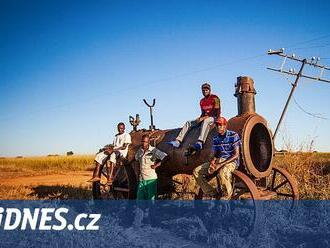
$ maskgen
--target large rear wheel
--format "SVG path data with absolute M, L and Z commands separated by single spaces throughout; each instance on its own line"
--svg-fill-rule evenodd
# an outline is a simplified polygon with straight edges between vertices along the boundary
M 94 182 L 92 186 L 93 200 L 109 200 L 114 199 L 112 200 L 127 199 L 136 199 L 136 192 L 137 182 L 133 167 L 132 168 L 132 163 L 123 163 L 123 165 L 117 165 L 117 170 L 115 174 L 113 184 L 109 186 L 107 183 L 107 174 L 106 170 L 102 170 L 101 181 L 99 182 Z
M 232 178 L 233 186 L 233 194 L 231 199 L 234 200 L 244 200 L 246 199 L 257 200 L 260 198 L 259 191 L 257 187 L 253 181 L 245 174 L 237 170 L 236 169 L 233 173 L 233 180 Z M 209 200 L 210 198 L 204 194 L 201 188 L 199 188 L 198 192 L 195 197 L 195 200 Z M 218 192 L 221 192 L 220 181 L 219 174 L 218 176 L 212 175 L 214 176 L 209 178 L 209 181 L 212 181 L 216 182 L 216 188 Z M 220 199 L 219 195 L 216 199 Z
M 234 201 L 228 201 L 229 211 L 226 212 L 230 217 L 232 227 L 237 230 L 239 236 L 244 237 L 251 235 L 251 233 L 255 231 L 259 220 L 259 214 L 257 201 L 260 197 L 259 192 L 257 187 L 251 179 L 245 174 L 241 172 L 236 170 L 232 175 L 233 177 L 232 181 L 233 185 L 233 192 L 231 200 Z M 200 188 L 195 198 L 197 200 L 211 200 L 211 198 L 205 195 Z M 214 176 L 209 180 L 214 180 L 212 185 L 216 184 L 217 190 L 220 193 L 220 180 L 219 176 Z M 218 196 L 215 200 L 221 199 Z
M 297 200 L 299 199 L 299 195 L 298 186 L 296 179 L 291 175 L 289 173 L 286 169 L 275 166 L 273 166 L 271 175 L 267 178 L 268 183 L 267 185 L 267 189 L 275 194 L 275 199 L 278 200 Z

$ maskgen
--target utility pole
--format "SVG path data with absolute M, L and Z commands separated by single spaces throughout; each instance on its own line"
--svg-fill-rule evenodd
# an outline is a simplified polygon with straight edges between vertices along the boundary
M 274 71 L 291 75 L 296 76 L 295 82 L 292 84 L 292 88 L 289 95 L 285 105 L 278 123 L 276 127 L 275 132 L 273 136 L 273 140 L 274 140 L 278 131 L 285 114 L 290 101 L 297 86 L 298 82 L 301 77 L 303 77 L 314 80 L 323 82 L 330 83 L 330 80 L 322 78 L 324 71 L 326 70 L 330 71 L 330 68 L 326 66 L 318 64 L 320 58 L 312 57 L 310 61 L 305 58 L 300 58 L 298 57 L 294 54 L 290 55 L 284 54 L 284 48 L 274 51 L 270 49 L 268 52 L 268 55 L 277 55 L 284 58 L 284 59 L 281 65 L 280 69 L 276 69 L 268 67 L 266 68 L 273 71 Z M 288 71 L 284 69 L 283 69 L 287 59 L 289 59 L 301 63 L 301 66 L 298 73 L 296 73 L 292 68 Z M 312 67 L 318 68 L 320 69 L 320 73 L 318 77 L 303 74 L 303 70 L 305 66 L 305 65 L 314 66 Z

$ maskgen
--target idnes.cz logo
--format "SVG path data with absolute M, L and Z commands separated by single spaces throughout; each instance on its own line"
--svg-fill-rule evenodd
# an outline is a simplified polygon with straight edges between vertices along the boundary
M 53 230 L 57 231 L 66 230 L 81 230 L 79 231 L 88 230 L 99 230 L 99 226 L 97 224 L 102 214 L 91 214 L 81 213 L 75 216 L 73 223 L 68 223 L 66 216 L 70 210 L 66 208 L 34 208 L 31 212 L 31 208 L 23 208 L 22 210 L 17 208 L 5 208 L 0 207 L 0 228 L 4 230 L 28 230 Z

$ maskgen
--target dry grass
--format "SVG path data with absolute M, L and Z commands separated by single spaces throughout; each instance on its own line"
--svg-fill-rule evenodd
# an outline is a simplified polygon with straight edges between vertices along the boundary
M 330 153 L 299 152 L 297 153 L 286 153 L 275 157 L 274 165 L 288 170 L 290 174 L 294 176 L 298 183 L 299 195 L 300 199 L 319 200 L 330 200 Z M 176 190 L 179 192 L 183 192 L 183 194 L 173 196 L 174 200 L 178 198 L 188 200 L 193 199 L 191 192 L 196 192 L 195 181 L 193 177 L 179 174 L 172 179 L 179 182 L 176 186 Z M 217 185 L 213 180 L 213 186 Z
M 300 199 L 316 199 L 321 200 L 330 199 L 330 153 L 315 153 L 307 152 L 305 153 L 300 152 L 296 153 L 287 153 L 282 156 L 275 157 L 275 165 L 287 169 L 291 175 L 295 177 L 298 183 L 298 187 L 299 191 Z
M 65 156 L 43 157 L 37 157 L 15 158 L 6 158 L 0 159 L 0 169 L 1 173 L 0 178 L 7 177 L 11 177 L 31 175 L 44 175 L 61 172 L 70 171 L 75 171 L 92 170 L 93 166 L 92 164 L 93 162 L 94 156 L 88 155 L 76 155 L 74 156 Z
M 0 188 L 0 199 L 7 200 L 50 200 L 59 199 L 63 200 L 72 199 L 92 199 L 92 194 L 91 187 L 87 187 L 82 185 L 77 186 L 71 185 L 63 185 L 47 186 L 43 185 L 39 186 L 26 186 L 22 185 L 18 186 L 10 186 L 2 185 Z
M 67 174 L 73 172 L 91 170 L 93 169 L 93 162 L 94 156 L 84 155 L 86 156 L 73 155 L 75 156 L 63 156 L 41 157 L 13 158 L 0 158 L 0 179 L 5 180 L 10 178 L 35 176 L 42 175 L 46 175 L 66 173 Z M 14 184 L 12 185 L 2 184 L 0 188 L 0 199 L 13 200 L 37 200 L 44 199 L 42 200 L 53 199 L 92 199 L 91 185 L 86 185 L 86 183 L 78 185 L 79 184 L 74 185 L 68 181 L 65 185 L 24 185 Z
M 280 156 L 276 156 L 273 164 L 286 169 L 297 179 L 300 196 L 300 199 L 330 199 L 330 153 L 287 153 Z M 75 171 L 84 171 L 94 169 L 92 164 L 94 157 L 93 155 L 79 156 L 73 156 L 39 157 L 19 158 L 4 158 L 0 159 L 0 179 L 24 176 L 47 175 L 57 173 Z M 0 199 L 91 199 L 91 194 L 90 187 L 83 185 L 39 186 L 6 186 L 2 185 L 0 188 Z M 192 192 L 196 191 L 194 179 L 190 176 L 177 175 L 173 178 L 184 185 L 176 185 L 179 192 L 187 192 L 183 194 L 176 195 L 175 199 L 192 199 Z

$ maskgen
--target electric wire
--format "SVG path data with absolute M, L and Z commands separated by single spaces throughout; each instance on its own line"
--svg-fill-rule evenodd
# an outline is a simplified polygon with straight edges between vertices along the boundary
M 325 120 L 330 120 L 326 117 L 322 116 L 322 114 L 318 113 L 313 113 L 306 110 L 299 104 L 294 96 L 292 96 L 292 97 L 294 101 L 294 102 L 299 109 L 306 114 L 312 117 Z M 286 76 L 284 76 L 286 80 L 287 80 L 291 87 L 293 85 L 290 81 L 288 77 Z
M 143 87 L 146 87 L 160 83 L 188 76 L 202 72 L 213 70 L 219 68 L 230 65 L 240 63 L 247 60 L 250 60 L 262 57 L 267 56 L 267 54 L 257 54 L 259 55 L 245 57 L 243 58 L 236 59 L 232 61 L 220 64 L 207 67 L 184 73 L 178 74 L 168 77 L 156 80 L 153 80 L 149 82 L 143 84 Z M 94 95 L 91 97 L 85 99 L 81 99 L 67 103 L 57 105 L 45 108 L 43 108 L 40 110 L 29 112 L 29 114 L 32 114 L 44 112 L 48 111 L 52 109 L 56 109 L 60 108 L 74 105 L 78 103 L 80 103 L 78 104 L 90 102 L 96 99 L 103 97 L 114 95 L 113 91 L 112 92 L 104 93 L 96 95 Z M 134 87 L 130 86 L 129 88 L 122 89 L 116 91 L 116 94 L 127 91 L 128 90 L 133 90 L 138 88 L 142 88 L 139 86 Z M 6 121 L 14 119 L 16 117 L 4 117 L 6 118 L 1 118 L 0 121 Z
M 316 41 L 325 39 L 326 38 L 330 37 L 330 34 L 326 34 L 321 36 L 305 41 L 297 42 L 287 46 L 285 47 L 287 48 L 296 49 L 294 48 L 298 45 L 305 44 Z
M 322 45 L 318 45 L 306 47 L 294 48 L 296 50 L 301 50 L 315 48 L 320 48 L 330 46 L 330 42 L 329 44 Z
M 236 59 L 232 61 L 199 69 L 195 70 L 189 72 L 181 73 L 168 77 L 162 79 L 154 80 L 144 84 L 144 86 L 148 86 L 156 84 L 162 82 L 170 81 L 171 80 L 188 76 L 198 73 L 212 70 L 226 66 L 234 64 L 241 63 L 242 61 L 251 60 L 262 57 L 267 56 L 267 54 L 263 53 L 261 54 L 257 54 L 257 55 L 240 58 Z M 88 102 L 96 98 L 104 97 L 106 96 L 113 95 L 113 92 L 109 93 L 105 93 L 97 95 L 95 95 L 84 100 L 79 100 L 66 104 L 62 104 L 46 108 L 41 109 L 43 110 L 41 110 L 35 112 L 42 112 L 47 111 L 50 109 L 59 108 L 72 105 L 83 102 Z M 328 35 L 323 35 L 309 40 L 295 43 L 286 46 L 286 48 L 291 48 L 298 45 L 305 44 L 316 41 L 324 39 L 330 37 L 330 34 L 326 34 Z M 4 121 L 12 119 L 12 118 L 8 117 L 10 118 L 4 118 L 0 119 L 0 121 Z M 130 87 L 130 89 L 133 89 L 137 87 L 135 87 Z M 34 112 L 30 112 L 30 114 L 36 113 Z M 115 93 L 117 93 L 121 92 L 120 90 Z M 327 46 L 330 45 L 330 44 L 325 45 Z M 299 48 L 302 49 L 306 49 L 304 48 Z

